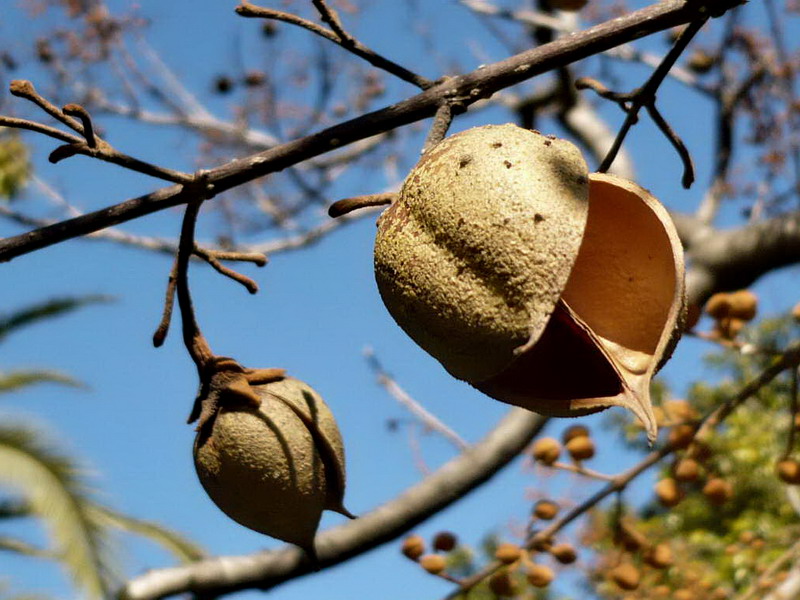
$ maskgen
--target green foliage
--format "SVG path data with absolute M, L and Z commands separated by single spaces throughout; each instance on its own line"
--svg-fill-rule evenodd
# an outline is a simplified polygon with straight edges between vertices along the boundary
M 31 170 L 27 146 L 22 142 L 17 134 L 4 128 L 0 128 L 0 199 L 9 199 L 14 197 L 29 178 Z
M 199 547 L 174 532 L 149 522 L 131 518 L 97 502 L 87 480 L 86 471 L 45 434 L 43 430 L 25 421 L 9 422 L 7 418 L 0 428 L 0 481 L 5 497 L 0 496 L 0 521 L 15 518 L 35 518 L 44 525 L 49 535 L 50 545 L 43 549 L 22 539 L 0 535 L 0 552 L 9 551 L 36 559 L 56 560 L 66 568 L 84 598 L 106 598 L 121 584 L 122 572 L 118 559 L 122 548 L 113 535 L 120 531 L 145 537 L 162 546 L 183 562 L 197 560 L 205 555 Z M 104 296 L 93 295 L 55 299 L 18 310 L 0 318 L 0 341 L 8 334 L 21 328 L 74 310 L 83 306 L 109 300 Z M 46 382 L 75 386 L 81 385 L 67 375 L 50 370 L 12 370 L 0 373 L 0 394 L 15 391 L 33 384 Z M 20 595 L 4 595 L 0 589 L 0 600 L 25 597 Z
M 800 531 L 800 518 L 787 496 L 790 488 L 775 475 L 775 464 L 787 451 L 787 443 L 792 426 L 790 378 L 788 374 L 775 380 L 735 410 L 708 441 L 711 453 L 702 463 L 701 476 L 697 482 L 681 484 L 687 493 L 685 499 L 673 508 L 664 508 L 654 499 L 636 512 L 635 528 L 653 543 L 669 542 L 676 561 L 672 567 L 662 571 L 643 566 L 643 585 L 630 598 L 649 598 L 656 585 L 692 590 L 698 598 L 709 597 L 710 589 L 740 594 L 757 583 L 760 573 L 796 542 Z M 686 400 L 701 414 L 706 414 L 731 397 L 770 363 L 775 352 L 800 337 L 800 326 L 789 318 L 764 320 L 744 335 L 745 352 L 728 349 L 709 355 L 707 363 L 722 376 L 719 384 L 697 383 L 691 389 Z M 599 596 L 603 598 L 619 598 L 620 590 L 601 576 L 617 558 L 619 550 L 612 546 L 614 514 L 606 512 L 596 515 L 592 525 L 598 552 L 596 570 Z M 722 505 L 712 504 L 701 492 L 708 477 L 720 477 L 733 484 L 734 496 Z M 662 467 L 661 477 L 670 477 L 671 461 Z M 790 452 L 795 458 L 799 455 L 796 442 Z M 641 561 L 641 556 L 634 552 L 633 560 Z

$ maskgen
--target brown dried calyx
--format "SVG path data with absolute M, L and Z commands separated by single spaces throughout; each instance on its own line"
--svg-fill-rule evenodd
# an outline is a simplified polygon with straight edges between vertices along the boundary
M 284 375 L 280 369 L 247 370 L 231 359 L 217 357 L 195 404 L 190 421 L 199 420 L 194 447 L 194 460 L 198 476 L 205 490 L 220 509 L 234 520 L 248 528 L 297 545 L 314 557 L 313 541 L 323 510 L 329 509 L 353 518 L 343 505 L 345 482 L 344 447 L 334 417 L 321 397 L 304 382 Z
M 451 136 L 427 151 L 406 179 L 397 200 L 380 217 L 375 246 L 375 274 L 381 296 L 394 319 L 420 346 L 437 358 L 450 373 L 496 399 L 551 416 L 579 416 L 619 405 L 629 409 L 643 422 L 651 440 L 657 428 L 650 401 L 649 384 L 654 373 L 669 356 L 680 334 L 684 300 L 683 257 L 678 236 L 665 209 L 647 191 L 628 181 L 606 174 L 590 174 L 580 152 L 570 143 L 511 125 L 479 127 Z

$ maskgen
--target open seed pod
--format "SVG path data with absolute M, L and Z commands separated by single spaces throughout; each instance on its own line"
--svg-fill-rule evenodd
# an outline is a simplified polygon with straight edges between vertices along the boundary
M 589 174 L 580 153 L 572 144 L 510 125 L 478 127 L 449 137 L 427 152 L 407 177 L 396 202 L 379 218 L 375 249 L 375 272 L 379 290 L 390 313 L 404 330 L 450 372 L 493 398 L 552 416 L 577 416 L 620 405 L 633 411 L 642 422 L 652 440 L 657 432 L 648 390 L 651 377 L 673 349 L 683 326 L 683 257 L 679 239 L 665 209 L 647 191 L 626 180 L 606 174 Z
M 260 401 L 260 406 L 239 402 L 225 402 L 223 389 L 219 410 L 206 429 L 201 428 L 195 441 L 194 460 L 198 477 L 209 496 L 224 513 L 245 527 L 300 546 L 313 556 L 313 540 L 323 510 L 327 509 L 351 516 L 343 506 L 345 476 L 343 443 L 332 413 L 319 395 L 302 381 L 287 377 L 278 381 L 251 386 Z

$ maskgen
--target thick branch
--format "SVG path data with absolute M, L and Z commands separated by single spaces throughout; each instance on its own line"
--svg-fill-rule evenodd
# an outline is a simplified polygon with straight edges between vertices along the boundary
M 148 600 L 188 592 L 204 595 L 217 595 L 250 588 L 269 589 L 287 580 L 338 564 L 401 535 L 419 523 L 451 504 L 488 479 L 516 457 L 541 430 L 548 419 L 521 409 L 513 409 L 484 439 L 443 466 L 421 482 L 396 498 L 355 520 L 323 532 L 315 541 L 319 561 L 312 566 L 299 549 L 292 547 L 250 555 L 214 558 L 183 566 L 152 571 L 130 581 L 119 594 L 124 600 Z
M 249 157 L 235 160 L 209 171 L 209 181 L 221 192 L 359 140 L 433 116 L 443 100 L 457 100 L 465 107 L 502 89 L 640 37 L 691 21 L 698 16 L 699 5 L 678 0 L 665 0 L 659 3 L 564 37 L 461 76 L 450 78 L 404 101 Z M 171 186 L 141 197 L 45 228 L 0 241 L 0 262 L 9 260 L 20 255 L 183 203 L 186 199 L 179 195 L 180 186 Z

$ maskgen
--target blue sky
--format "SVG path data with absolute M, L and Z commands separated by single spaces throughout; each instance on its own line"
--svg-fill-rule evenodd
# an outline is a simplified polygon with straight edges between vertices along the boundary
M 159 319 L 170 258 L 96 241 L 73 241 L 2 264 L 1 312 L 54 296 L 91 293 L 112 294 L 116 301 L 25 330 L 4 343 L 0 369 L 39 366 L 64 370 L 88 384 L 88 392 L 41 385 L 3 400 L 3 415 L 34 418 L 89 466 L 100 498 L 132 516 L 162 522 L 189 536 L 214 554 L 243 554 L 280 544 L 229 521 L 207 498 L 196 479 L 191 460 L 193 430 L 184 423 L 196 391 L 196 374 L 175 328 L 163 349 L 153 349 L 149 339 Z M 469 441 L 477 441 L 507 409 L 452 378 L 400 331 L 383 308 L 372 277 L 373 218 L 339 230 L 312 248 L 274 256 L 265 269 L 241 269 L 258 280 L 262 290 L 256 297 L 206 268 L 195 266 L 190 275 L 199 321 L 214 350 L 253 367 L 284 367 L 320 391 L 338 417 L 348 456 L 347 506 L 362 514 L 421 479 L 404 431 L 388 433 L 385 421 L 409 416 L 376 384 L 361 352 L 369 345 L 405 389 Z M 195 93 L 204 96 L 214 75 L 225 70 L 240 47 L 254 68 L 271 58 L 254 55 L 259 22 L 235 17 L 232 2 L 209 3 L 199 10 L 196 3 L 141 0 L 138 11 L 153 21 L 144 36 Z M 684 118 L 689 113 L 708 114 L 708 103 L 670 81 L 658 96 L 664 115 L 677 124 L 698 165 L 698 184 L 690 191 L 681 190 L 679 159 L 645 118 L 628 138 L 641 183 L 673 209 L 688 210 L 696 204 L 709 174 L 709 125 Z M 272 593 L 283 600 L 318 597 L 328 600 L 378 596 L 386 600 L 442 597 L 452 586 L 428 576 L 398 555 L 398 544 L 389 544 L 345 565 L 285 585 Z M 453 529 L 466 543 L 475 544 L 490 530 L 510 538 L 508 524 L 524 521 L 531 507 L 525 492 L 589 490 L 568 476 L 549 478 L 518 461 L 490 483 L 417 529 L 426 537 L 441 529 Z M 85 210 L 105 205 L 157 188 L 160 183 L 79 157 L 55 166 L 46 163 L 50 143 L 26 135 L 34 148 L 37 173 Z M 427 60 L 425 48 L 394 33 L 410 22 L 405 3 L 373 2 L 352 27 L 365 41 L 405 65 L 423 64 L 426 77 L 438 76 L 436 60 Z M 185 136 L 109 118 L 103 122 L 120 148 L 175 168 L 192 170 L 193 154 Z M 450 1 L 421 6 L 455 20 L 444 45 L 463 50 L 463 68 L 505 57 L 504 50 L 487 36 L 475 19 Z M 16 591 L 30 590 L 62 598 L 72 597 L 65 577 L 45 563 L 3 555 L 0 561 L 0 577 L 11 574 Z M 663 374 L 679 392 L 694 378 L 708 376 L 697 358 L 711 348 L 686 338 Z M 38 27 L 15 5 L 0 25 L 0 35 L 26 54 Z M 786 295 L 787 274 L 778 274 L 757 287 L 764 312 L 787 310 L 799 294 Z M 594 467 L 616 473 L 635 460 L 612 435 L 598 432 L 600 451 Z M 380 173 L 366 173 L 337 182 L 331 199 L 376 191 L 388 183 Z M 125 226 L 129 231 L 169 236 L 178 232 L 180 212 L 168 211 Z M 149 544 L 135 543 L 128 558 L 129 574 L 170 564 L 170 558 Z M 454 455 L 452 449 L 436 436 L 423 437 L 425 462 L 435 467 Z M 457 120 L 454 129 L 509 119 L 497 110 Z M 412 93 L 411 86 L 391 84 L 385 102 L 396 101 Z M 628 497 L 643 502 L 652 480 L 644 476 Z M 210 98 L 206 106 L 223 118 L 229 107 L 224 99 Z M 638 86 L 648 71 L 635 67 L 623 82 Z M 14 75 L 37 82 L 37 69 L 25 67 Z M 0 221 L 0 236 L 18 233 L 20 228 Z M 206 240 L 215 228 L 201 221 L 198 237 Z M 555 435 L 570 422 L 556 420 L 547 431 Z M 582 420 L 598 429 L 603 416 Z M 723 219 L 733 224 L 737 212 L 732 208 Z M 333 514 L 323 524 L 338 524 L 343 518 Z M 236 598 L 255 598 L 261 594 L 245 591 Z M 479 36 L 483 45 L 478 53 L 471 38 Z M 23 201 L 33 206 L 39 199 L 33 194 Z M 660 38 L 647 43 L 664 51 Z M 616 124 L 621 116 L 604 108 Z M 42 538 L 25 527 L 22 533 Z M 403 160 L 413 162 L 413 149 Z M 64 17 L 54 10 L 52 21 Z

